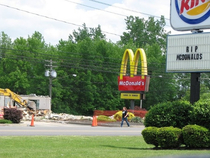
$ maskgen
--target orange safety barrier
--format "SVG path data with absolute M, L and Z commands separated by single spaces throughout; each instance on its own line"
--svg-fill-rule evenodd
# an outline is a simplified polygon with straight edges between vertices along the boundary
M 103 111 L 104 110 L 94 110 L 94 116 L 104 115 L 107 116 L 112 116 L 119 111 L 123 111 L 121 110 L 110 110 L 112 111 L 107 110 Z M 139 110 L 127 110 L 127 111 L 132 113 L 136 116 L 139 117 L 144 118 L 146 114 L 148 111 L 147 111 L 143 109 Z
M 92 125 L 93 127 L 97 126 L 97 120 L 96 116 L 93 116 Z
M 34 127 L 34 115 L 33 113 L 31 121 L 31 125 L 29 126 Z

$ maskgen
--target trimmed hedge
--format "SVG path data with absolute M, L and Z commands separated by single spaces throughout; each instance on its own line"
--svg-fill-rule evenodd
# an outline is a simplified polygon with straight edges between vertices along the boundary
M 168 148 L 166 149 L 173 148 L 178 148 L 182 143 L 182 130 L 178 128 L 170 127 L 161 127 L 163 128 L 159 128 L 157 132 L 157 139 L 158 145 L 162 148 Z
M 22 118 L 22 111 L 20 110 L 15 109 L 17 108 L 4 108 L 4 119 L 9 120 L 10 120 L 14 123 L 20 123 L 20 121 Z
M 186 145 L 186 147 L 195 148 L 205 148 L 210 147 L 210 124 L 209 126 L 210 118 L 210 101 L 199 101 L 192 105 L 187 101 L 183 101 L 178 101 L 163 103 L 158 104 L 151 108 L 146 115 L 144 123 L 146 127 L 152 126 L 153 127 L 159 127 L 158 131 L 157 135 L 157 140 L 159 146 L 163 148 L 176 148 L 182 143 Z M 171 126 L 181 128 L 182 128 L 182 133 L 181 136 L 179 130 L 166 129 Z M 152 133 L 150 137 L 152 138 L 156 134 Z M 167 127 L 165 129 L 160 127 Z M 177 140 L 175 138 L 177 134 Z
M 144 139 L 147 144 L 151 144 L 155 146 L 156 148 L 159 147 L 166 149 L 176 148 L 180 147 L 180 145 L 184 144 L 188 148 L 209 148 L 210 146 L 210 133 L 209 129 L 206 128 L 198 125 L 188 125 L 184 127 L 183 128 L 182 130 L 178 128 L 170 127 L 164 127 L 160 128 L 154 127 L 148 127 L 143 130 L 142 133 Z
M 188 101 L 184 101 L 180 100 L 180 101 L 169 102 L 163 103 L 158 104 L 152 107 L 146 115 L 145 118 L 144 125 L 147 127 L 151 126 L 156 127 L 169 127 L 171 126 L 175 127 L 182 128 L 187 125 L 191 122 L 191 118 L 190 116 L 193 110 L 193 106 Z
M 199 101 L 195 103 L 194 106 L 192 113 L 190 117 L 191 117 L 191 123 L 189 124 L 194 124 L 202 126 L 207 128 L 210 129 L 210 102 L 203 101 Z
M 184 143 L 187 147 L 194 148 L 203 148 L 210 147 L 210 133 L 208 129 L 204 127 L 197 125 L 189 125 L 185 126 L 182 130 Z
M 156 147 L 158 147 L 157 137 L 157 133 L 158 129 L 157 127 L 149 127 L 145 128 L 142 132 L 142 135 L 144 139 L 147 144 L 151 144 L 155 146 Z
M 207 128 L 210 129 L 210 124 L 209 126 L 210 118 L 210 101 L 199 101 L 192 105 L 187 101 L 183 101 L 182 100 L 178 101 L 164 103 L 161 103 L 154 106 L 149 110 L 145 117 L 144 124 L 147 127 L 151 126 L 154 127 L 168 127 L 172 126 L 175 127 L 182 128 L 187 125 L 191 124 L 192 125 L 194 124 L 202 126 Z
M 159 145 L 162 148 L 168 148 L 166 149 L 173 148 L 178 148 L 182 143 L 182 133 L 181 129 L 172 127 L 164 127 L 160 128 L 154 127 L 146 127 L 142 132 L 143 137 L 145 141 L 147 144 L 151 144 L 155 146 L 157 148 Z

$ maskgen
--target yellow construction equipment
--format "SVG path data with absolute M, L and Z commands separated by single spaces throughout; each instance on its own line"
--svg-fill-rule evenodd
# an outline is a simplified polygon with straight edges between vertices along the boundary
M 27 100 L 24 100 L 17 94 L 13 92 L 9 89 L 1 89 L 0 87 L 0 95 L 8 96 L 9 97 L 16 103 L 20 106 L 22 107 L 29 108 L 31 110 L 36 110 L 36 105 L 33 101 L 27 102 L 25 101 Z

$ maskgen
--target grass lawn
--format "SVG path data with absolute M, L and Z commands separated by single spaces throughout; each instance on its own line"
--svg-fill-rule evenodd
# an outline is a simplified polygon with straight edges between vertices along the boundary
M 174 155 L 202 155 L 210 154 L 210 150 L 154 150 L 152 146 L 146 144 L 141 136 L 116 136 L 118 137 L 110 136 L 47 136 L 36 136 L 20 137 L 2 136 L 0 139 L 0 158 L 62 158 L 132 158 L 155 157 L 160 157 Z

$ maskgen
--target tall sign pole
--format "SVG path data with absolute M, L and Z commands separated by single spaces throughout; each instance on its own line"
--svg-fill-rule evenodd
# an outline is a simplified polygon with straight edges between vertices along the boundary
M 199 100 L 200 98 L 200 72 L 192 72 L 191 74 L 191 78 L 190 93 L 190 103 L 193 104 Z M 204 31 L 196 30 L 192 30 L 192 32 L 197 33 L 201 33 Z M 195 48 L 198 49 L 198 46 Z
M 190 103 L 193 104 L 199 100 L 200 98 L 200 73 L 199 73 L 193 72 L 195 73 L 191 73 L 191 80 L 190 95 Z

